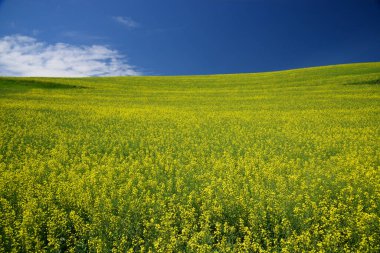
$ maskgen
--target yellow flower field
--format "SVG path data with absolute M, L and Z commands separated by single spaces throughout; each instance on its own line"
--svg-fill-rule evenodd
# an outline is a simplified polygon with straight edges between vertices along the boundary
M 0 252 L 307 252 L 380 252 L 380 63 L 364 63 L 255 74 L 162 77 L 56 78 L 0 78 Z

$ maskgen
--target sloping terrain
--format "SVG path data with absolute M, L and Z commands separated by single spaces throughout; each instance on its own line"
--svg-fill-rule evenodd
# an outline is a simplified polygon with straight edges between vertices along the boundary
M 293 252 L 316 251 L 343 252 L 347 251 L 380 252 L 380 63 L 362 63 L 253 74 L 163 77 L 51 78 L 0 78 L 0 252 L 53 251 L 150 252 Z

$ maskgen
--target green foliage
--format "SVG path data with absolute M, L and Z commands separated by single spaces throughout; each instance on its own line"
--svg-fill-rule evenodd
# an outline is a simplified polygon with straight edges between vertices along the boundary
M 0 78 L 0 252 L 306 252 L 380 252 L 380 85 L 380 62 L 305 69 L 270 73 L 179 77 L 123 77 L 66 79 L 32 78 Z

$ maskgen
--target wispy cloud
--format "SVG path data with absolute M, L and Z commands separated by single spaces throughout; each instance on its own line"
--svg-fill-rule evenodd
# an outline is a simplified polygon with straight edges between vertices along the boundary
M 35 36 L 36 36 L 41 33 L 41 31 L 37 29 L 33 29 L 32 31 L 32 35 Z
M 136 28 L 140 26 L 140 24 L 131 18 L 130 17 L 116 16 L 115 16 L 111 18 L 120 24 L 121 24 L 126 27 L 131 29 Z
M 58 34 L 63 37 L 68 38 L 79 40 L 93 40 L 91 41 L 98 40 L 103 40 L 107 38 L 105 37 L 92 35 L 81 31 L 69 30 L 71 31 L 64 31 Z
M 125 57 L 118 52 L 103 45 L 79 46 L 62 43 L 50 44 L 39 41 L 33 37 L 18 35 L 13 35 L 0 38 L 0 75 L 5 76 L 30 76 L 63 77 L 100 76 L 112 76 L 139 75 L 142 74 L 134 69 L 136 68 L 126 62 Z

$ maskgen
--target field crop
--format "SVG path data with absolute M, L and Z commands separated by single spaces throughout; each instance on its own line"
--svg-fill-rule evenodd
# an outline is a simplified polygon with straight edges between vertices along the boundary
M 380 63 L 364 63 L 255 74 L 161 77 L 60 78 L 0 78 L 0 252 L 276 252 L 380 252 Z

